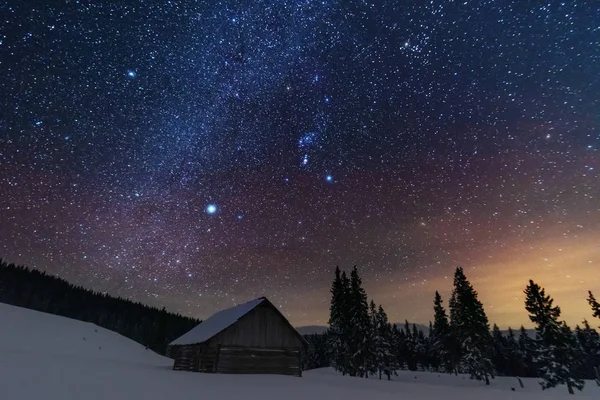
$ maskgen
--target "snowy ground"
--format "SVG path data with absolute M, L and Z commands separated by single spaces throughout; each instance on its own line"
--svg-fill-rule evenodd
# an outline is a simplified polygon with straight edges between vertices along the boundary
M 113 332 L 86 323 L 6 305 L 0 303 L 0 400 L 44 399 L 49 400 L 125 400 L 142 399 L 146 400 L 185 399 L 221 400 L 236 399 L 334 400 L 413 399 L 483 399 L 487 400 L 506 399 L 531 399 L 570 398 L 565 388 L 542 392 L 535 380 L 525 380 L 525 389 L 520 389 L 514 378 L 497 378 L 489 388 L 468 379 L 443 374 L 404 372 L 392 382 L 369 379 L 342 377 L 330 369 L 307 371 L 302 378 L 279 376 L 253 375 L 241 376 L 191 373 L 171 370 L 172 361 L 147 350 L 142 346 Z M 585 391 L 575 396 L 600 398 L 600 389 L 592 382 L 588 382 Z

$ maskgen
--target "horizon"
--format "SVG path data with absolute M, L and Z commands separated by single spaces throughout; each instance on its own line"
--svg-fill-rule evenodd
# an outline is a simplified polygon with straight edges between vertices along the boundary
M 198 315 L 189 315 L 168 307 L 162 303 L 156 303 L 150 302 L 146 303 L 142 302 L 142 304 L 159 309 L 165 307 L 167 311 L 196 319 L 203 320 L 222 310 L 262 297 L 270 298 L 267 294 L 256 297 L 241 299 L 221 308 L 217 309 L 202 316 Z M 312 327 L 319 328 L 326 328 L 329 326 L 327 321 L 329 317 L 329 303 L 330 299 L 328 297 L 324 319 L 313 322 L 304 323 L 300 322 L 296 323 L 293 316 L 287 313 L 285 307 L 280 304 L 274 303 L 276 307 L 279 307 L 286 317 L 295 328 L 308 328 Z M 517 333 L 521 326 L 528 330 L 534 330 L 534 327 L 529 318 L 523 306 L 522 314 L 528 322 L 517 325 L 502 325 L 492 320 L 484 302 L 484 308 L 489 319 L 490 331 L 495 323 L 504 333 L 510 328 Z M 407 319 L 410 325 L 416 324 L 418 328 L 428 329 L 428 325 L 431 320 L 421 321 L 417 319 L 413 320 L 408 318 L 400 317 L 400 319 L 390 318 L 390 323 L 403 327 Z M 583 311 L 587 310 L 587 314 L 580 319 L 582 320 L 572 322 L 562 316 L 560 318 L 573 328 L 581 323 L 583 319 L 592 320 L 592 312 L 584 296 L 583 301 L 587 307 L 582 307 Z M 445 295 L 444 291 L 438 290 L 442 296 L 443 302 L 443 306 L 448 314 L 449 311 L 446 298 L 450 298 L 450 289 Z M 88 287 L 67 280 L 67 283 L 76 286 L 81 286 L 88 290 L 96 292 L 93 287 Z M 32 269 L 41 270 L 24 265 L 19 265 Z M 108 292 L 104 292 L 113 297 L 118 297 Z M 433 310 L 433 293 L 432 295 L 431 308 Z M 11 262 L 0 258 L 4 262 L 11 264 Z M 136 301 L 135 299 L 127 298 L 127 300 Z M 65 279 L 57 275 L 51 275 L 63 279 Z M 548 294 L 552 295 L 548 290 Z M 369 300 L 373 299 L 369 296 Z M 368 286 L 368 281 L 365 286 Z M 18 265 L 18 263 L 12 263 Z M 554 303 L 560 305 L 559 303 Z

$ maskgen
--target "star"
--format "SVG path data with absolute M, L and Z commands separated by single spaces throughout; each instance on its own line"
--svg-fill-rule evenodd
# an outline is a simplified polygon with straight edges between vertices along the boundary
M 217 206 L 214 204 L 210 204 L 206 206 L 206 209 L 205 209 L 208 214 L 215 214 L 217 211 Z
M 333 180 L 333 179 L 332 175 L 328 175 L 330 174 L 326 175 L 325 180 L 328 182 L 332 182 Z
M 137 74 L 135 70 L 127 70 L 127 76 L 130 78 L 136 78 Z

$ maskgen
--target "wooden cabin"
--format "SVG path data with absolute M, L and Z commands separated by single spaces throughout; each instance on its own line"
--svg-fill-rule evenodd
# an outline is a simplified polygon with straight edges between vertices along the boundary
M 246 303 L 218 312 L 170 344 L 167 350 L 167 355 L 174 359 L 174 370 L 183 370 L 200 372 L 229 373 L 280 374 L 302 376 L 302 355 L 307 347 L 307 342 L 272 303 L 267 299 L 262 297 Z

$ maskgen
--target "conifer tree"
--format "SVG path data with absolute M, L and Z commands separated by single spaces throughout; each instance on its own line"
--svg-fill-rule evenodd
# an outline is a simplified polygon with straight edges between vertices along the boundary
M 498 326 L 494 323 L 492 330 L 492 355 L 491 359 L 496 371 L 500 375 L 508 376 L 507 347 L 507 343 L 506 339 L 502 334 Z
M 390 381 L 392 374 L 396 375 L 398 367 L 392 352 L 392 329 L 390 324 L 389 324 L 387 315 L 380 304 L 375 315 L 375 325 L 377 349 L 376 355 L 377 365 L 377 369 L 379 373 L 379 379 L 381 379 L 383 373 Z
M 434 332 L 433 325 L 432 321 L 429 321 L 428 335 L 426 339 L 427 355 L 428 363 L 433 371 L 439 371 L 442 364 L 441 357 L 441 353 L 440 349 L 435 347 L 436 340 L 434 336 Z
M 430 369 L 428 349 L 428 344 L 427 339 L 424 334 L 422 330 L 418 330 L 416 335 L 417 339 L 415 348 L 417 357 L 418 365 L 420 365 L 422 369 L 428 370 Z M 413 323 L 413 329 L 416 329 L 416 325 Z
M 462 268 L 458 267 L 455 272 L 454 279 L 454 287 L 450 303 L 451 328 L 460 347 L 460 361 L 461 369 L 470 374 L 472 379 L 483 380 L 489 385 L 489 377 L 494 377 L 493 365 L 489 357 L 490 345 L 489 323 L 482 304 L 478 299 L 478 295 L 466 277 Z
M 399 327 L 394 323 L 392 326 L 392 351 L 397 369 L 405 369 L 406 365 L 406 360 L 404 351 L 405 343 L 405 335 L 403 329 Z
M 443 301 L 441 296 L 437 290 L 434 297 L 434 311 L 433 334 L 433 341 L 432 345 L 434 353 L 437 355 L 445 371 L 449 373 L 455 371 L 456 360 L 458 357 L 458 352 L 454 343 L 451 329 L 447 313 L 443 306 Z
M 582 329 L 578 324 L 575 330 L 575 334 L 579 347 L 579 356 L 581 360 L 580 367 L 576 374 L 579 377 L 586 379 L 596 379 L 596 371 L 593 369 L 600 367 L 600 336 L 597 331 L 590 326 L 587 320 L 584 319 Z
M 320 334 L 317 333 L 313 334 L 303 335 L 309 344 L 307 352 L 304 361 L 304 370 L 327 367 L 331 365 L 330 360 L 328 341 L 329 338 L 327 333 Z
M 595 298 L 591 291 L 588 291 L 588 302 L 592 309 L 594 318 L 595 317 L 600 318 L 600 303 L 597 302 Z
M 416 344 L 417 337 L 416 339 L 411 332 L 411 328 L 408 320 L 405 320 L 403 347 L 403 357 L 407 365 L 407 368 L 411 371 L 416 371 L 417 369 Z
M 372 299 L 369 305 L 369 317 L 370 321 L 369 326 L 369 334 L 367 339 L 365 348 L 366 350 L 366 370 L 367 374 L 376 374 L 379 370 L 380 380 L 381 378 L 381 365 L 382 361 L 379 357 L 379 352 L 382 345 L 381 340 L 383 339 L 379 336 L 378 325 L 377 327 L 378 322 L 377 309 L 376 305 Z
M 451 338 L 451 331 L 447 313 L 443 306 L 443 301 L 441 296 L 437 290 L 434 297 L 434 317 L 432 333 L 432 348 L 434 353 L 439 360 L 446 372 L 451 372 L 455 369 L 452 360 L 451 354 L 452 343 Z
M 349 308 L 348 307 L 350 325 L 351 329 L 348 336 L 348 341 L 350 350 L 349 361 L 352 376 L 368 377 L 369 361 L 368 348 L 371 329 L 368 308 L 367 296 L 365 291 L 362 286 L 362 281 L 358 273 L 356 265 L 351 272 L 350 283 L 350 292 L 348 296 Z
M 518 376 L 516 377 L 524 376 L 524 367 L 522 359 L 520 353 L 518 344 L 513 330 L 509 326 L 508 333 L 505 340 L 505 345 L 506 375 L 509 376 Z
M 336 267 L 335 274 L 331 289 L 331 296 L 330 313 L 328 335 L 328 345 L 332 367 L 344 375 L 350 372 L 348 368 L 348 361 L 349 355 L 347 343 L 348 337 L 348 324 L 347 320 L 348 316 L 346 312 L 348 295 L 347 291 L 345 273 L 341 274 L 339 267 Z
M 550 296 L 545 294 L 545 290 L 531 280 L 524 291 L 526 297 L 524 306 L 529 313 L 529 318 L 536 326 L 537 351 L 535 360 L 538 365 L 541 380 L 540 384 L 543 389 L 554 387 L 560 384 L 565 384 L 570 394 L 574 394 L 574 388 L 582 390 L 584 381 L 576 377 L 575 373 L 578 367 L 578 361 L 576 357 L 576 341 L 569 327 L 564 323 L 559 322 L 561 311 L 559 307 L 553 305 L 553 300 Z
M 521 326 L 518 344 L 520 357 L 523 371 L 521 376 L 526 377 L 533 377 L 537 376 L 538 372 L 538 368 L 535 362 L 536 352 L 537 347 L 534 339 L 529 336 L 524 326 Z

